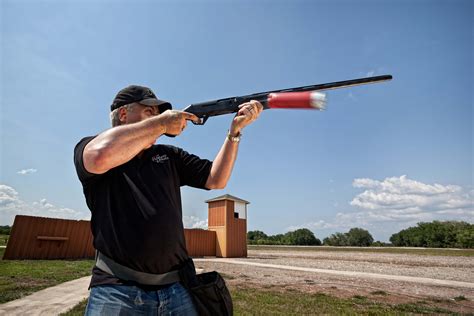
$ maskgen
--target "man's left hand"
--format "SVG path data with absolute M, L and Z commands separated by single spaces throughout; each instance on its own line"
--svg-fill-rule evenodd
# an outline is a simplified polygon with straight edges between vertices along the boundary
M 263 107 L 261 103 L 255 100 L 251 100 L 250 102 L 244 103 L 239 106 L 239 110 L 233 120 L 231 125 L 230 132 L 231 135 L 236 135 L 240 133 L 242 129 L 257 119 L 263 110 Z

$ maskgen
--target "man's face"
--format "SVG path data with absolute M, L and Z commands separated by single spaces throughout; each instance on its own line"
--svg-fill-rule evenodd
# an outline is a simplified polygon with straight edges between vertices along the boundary
M 139 122 L 159 114 L 158 106 L 147 106 L 135 103 L 129 109 L 123 108 L 120 111 L 120 121 L 124 124 L 129 124 Z M 154 142 L 146 146 L 144 149 L 150 148 L 154 143 Z
M 121 114 L 121 121 L 125 124 L 135 123 L 157 115 L 159 114 L 159 111 L 157 106 L 148 106 L 142 105 L 138 103 L 134 103 L 132 107 L 128 109 L 124 109 L 122 113 Z

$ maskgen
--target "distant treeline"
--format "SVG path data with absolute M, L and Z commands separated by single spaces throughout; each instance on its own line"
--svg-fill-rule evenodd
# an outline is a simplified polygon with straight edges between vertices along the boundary
M 434 221 L 429 223 L 418 223 L 416 227 L 411 227 L 392 235 L 390 239 L 391 243 L 395 246 L 425 247 L 446 248 L 474 248 L 474 224 L 470 224 L 466 222 L 450 221 L 446 221 L 442 222 L 438 221 Z
M 268 235 L 261 231 L 249 231 L 247 235 L 248 243 L 250 244 L 265 245 L 322 245 L 320 239 L 316 238 L 310 230 L 306 228 L 288 232 L 286 234 Z M 371 246 L 374 242 L 373 238 L 368 231 L 360 228 L 352 228 L 346 233 L 336 233 L 324 239 L 322 244 L 333 246 Z M 381 246 L 384 244 L 379 242 Z
M 9 225 L 5 226 L 0 226 L 0 235 L 10 235 L 11 230 L 11 226 L 7 226 Z
M 249 244 L 268 245 L 321 245 L 321 241 L 315 237 L 313 233 L 308 229 L 304 228 L 289 232 L 285 234 L 280 234 L 269 236 L 264 233 L 264 232 L 256 230 L 257 231 L 249 231 L 247 234 L 247 239 Z
M 248 244 L 265 245 L 314 245 L 341 246 L 397 246 L 420 247 L 454 248 L 474 248 L 474 224 L 470 224 L 466 222 L 448 221 L 434 221 L 430 223 L 418 223 L 416 227 L 411 227 L 394 234 L 390 238 L 390 243 L 386 243 L 374 240 L 372 236 L 367 230 L 360 228 L 351 228 L 347 233 L 336 233 L 324 238 L 322 243 L 309 229 L 300 229 L 288 232 L 286 234 L 268 235 L 261 231 L 248 231 L 247 236 Z

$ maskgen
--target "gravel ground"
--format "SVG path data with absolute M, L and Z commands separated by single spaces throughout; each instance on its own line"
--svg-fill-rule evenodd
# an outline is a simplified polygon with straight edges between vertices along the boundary
M 247 261 L 315 268 L 347 271 L 351 271 L 398 275 L 421 277 L 468 282 L 474 282 L 474 258 L 470 257 L 436 256 L 423 256 L 403 254 L 385 254 L 350 252 L 328 252 L 320 251 L 316 252 L 306 251 L 298 251 L 297 253 L 289 251 L 281 251 L 249 250 Z
M 207 271 L 217 270 L 223 274 L 230 286 L 249 287 L 282 291 L 292 290 L 312 293 L 321 292 L 340 297 L 352 297 L 357 294 L 386 303 L 405 303 L 427 301 L 431 304 L 465 313 L 474 313 L 474 290 L 465 288 L 420 284 L 410 282 L 330 275 L 321 273 L 293 271 L 223 263 L 213 262 L 197 262 L 196 266 Z M 474 282 L 474 257 L 454 257 L 366 253 L 347 251 L 349 252 L 249 250 L 249 258 L 236 259 L 254 262 L 345 271 L 367 272 L 393 275 L 410 276 L 469 282 Z M 467 300 L 455 301 L 455 297 L 463 297 Z

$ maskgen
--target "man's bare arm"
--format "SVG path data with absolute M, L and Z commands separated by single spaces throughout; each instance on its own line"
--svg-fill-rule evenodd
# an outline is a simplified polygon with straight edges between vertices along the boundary
M 198 120 L 193 114 L 179 111 L 167 111 L 160 115 L 151 117 L 138 122 L 119 126 L 112 128 L 101 133 L 87 144 L 84 150 L 83 155 L 84 166 L 88 172 L 96 174 L 102 174 L 113 168 L 125 163 L 130 160 L 143 150 L 153 145 L 157 138 L 166 133 L 174 135 L 179 135 L 186 126 L 186 120 Z
M 238 152 L 238 143 L 232 142 L 227 138 L 213 162 L 210 174 L 206 182 L 206 188 L 211 189 L 223 189 L 227 184 L 232 172 Z M 243 128 L 257 119 L 260 114 L 263 110 L 263 106 L 259 102 L 252 100 L 253 101 L 241 105 L 239 110 L 231 125 L 229 132 L 231 136 L 239 135 Z
M 222 189 L 226 186 L 232 172 L 234 166 L 238 151 L 238 143 L 230 141 L 227 137 L 219 152 L 213 162 L 211 170 L 205 186 L 209 189 Z

